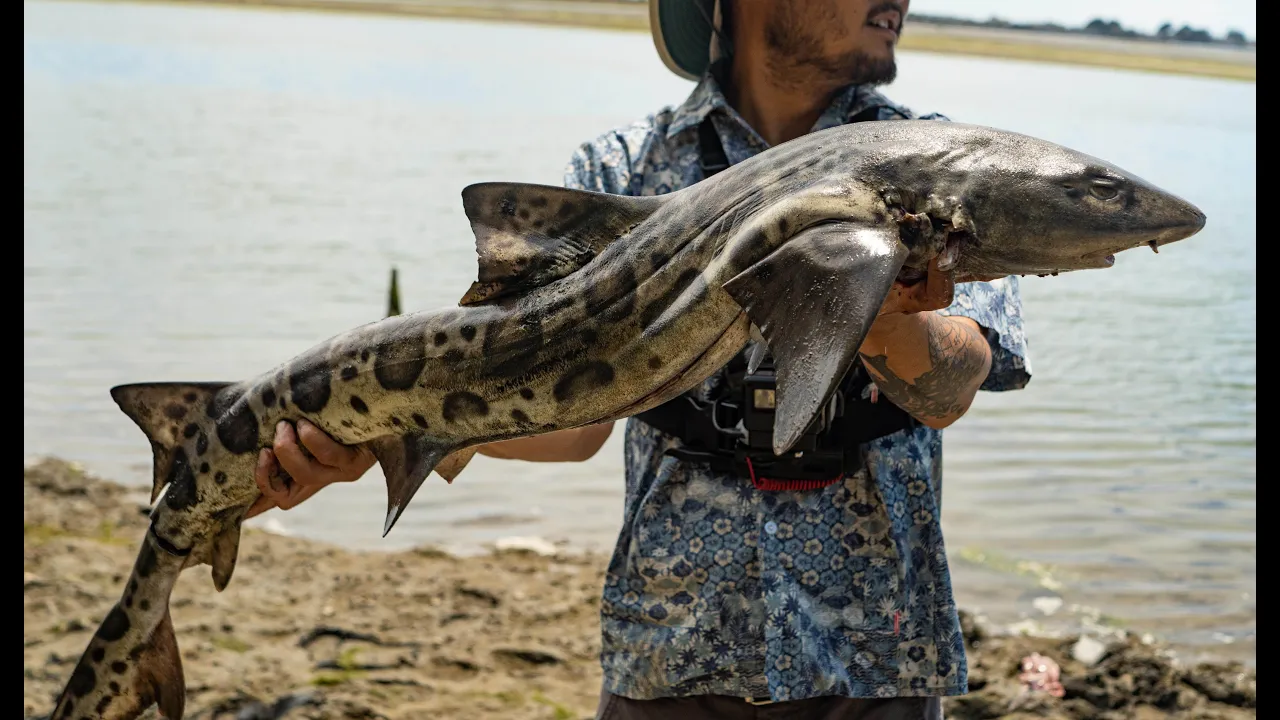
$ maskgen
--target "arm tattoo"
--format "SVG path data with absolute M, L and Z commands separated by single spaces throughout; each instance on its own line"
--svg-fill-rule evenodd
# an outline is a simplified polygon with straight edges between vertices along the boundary
M 928 350 L 930 369 L 912 380 L 901 379 L 889 368 L 887 355 L 864 356 L 864 364 L 879 390 L 896 405 L 917 418 L 946 419 L 962 414 L 981 380 L 979 373 L 985 375 L 988 366 L 985 351 L 986 339 L 970 325 L 935 313 L 928 313 L 927 320 Z

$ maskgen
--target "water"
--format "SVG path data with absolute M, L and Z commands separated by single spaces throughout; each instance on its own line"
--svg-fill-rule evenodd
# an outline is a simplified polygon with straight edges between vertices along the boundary
M 666 72 L 644 34 L 318 13 L 152 5 L 24 2 L 24 454 L 74 458 L 106 477 L 145 487 L 151 474 L 148 443 L 108 399 L 110 385 L 143 380 L 235 380 L 256 374 L 329 336 L 382 316 L 390 266 L 399 266 L 406 310 L 455 303 L 474 277 L 473 247 L 458 192 L 471 181 L 510 180 L 558 184 L 569 155 L 581 141 L 685 97 L 692 85 Z M 1198 238 L 1159 253 L 1126 252 L 1113 270 L 1023 281 L 1035 378 L 1025 391 L 981 395 L 970 414 L 946 434 L 944 520 L 960 603 L 1006 623 L 1029 617 L 1053 630 L 1101 620 L 1173 641 L 1185 651 L 1254 659 L 1256 626 L 1255 84 L 904 53 L 891 96 L 917 109 L 1038 135 L 1108 159 L 1187 198 L 1206 211 L 1210 223 Z M 289 532 L 370 549 L 431 542 L 470 551 L 505 535 L 539 535 L 585 548 L 609 549 L 617 535 L 622 507 L 620 430 L 594 460 L 581 464 L 527 464 L 477 458 L 454 487 L 431 480 L 388 539 L 379 538 L 386 499 L 377 469 L 359 483 L 328 489 L 300 509 L 261 518 Z

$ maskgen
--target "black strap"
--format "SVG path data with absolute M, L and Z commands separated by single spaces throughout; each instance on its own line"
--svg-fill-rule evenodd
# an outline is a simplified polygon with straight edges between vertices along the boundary
M 730 164 L 710 114 L 699 124 L 700 162 L 703 172 L 704 180 L 727 168 Z

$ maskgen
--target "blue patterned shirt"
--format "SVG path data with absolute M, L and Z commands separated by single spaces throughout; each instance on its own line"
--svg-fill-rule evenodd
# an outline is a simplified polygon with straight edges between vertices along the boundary
M 747 478 L 722 474 L 663 455 L 677 440 L 633 419 L 627 423 L 625 442 L 626 492 L 623 525 L 607 573 L 602 602 L 602 659 L 606 690 L 635 699 L 713 694 L 789 701 L 831 694 L 852 697 L 950 695 L 967 693 L 967 668 L 940 524 L 941 432 L 922 426 L 887 436 L 867 445 L 867 468 L 817 492 L 762 492 Z M 583 144 L 572 157 L 564 181 L 569 187 L 627 195 L 656 195 L 678 190 L 702 179 L 697 127 L 709 113 L 731 164 L 766 150 L 767 145 L 726 102 L 713 76 L 706 75 L 685 102 Z M 1020 389 L 1030 379 L 1016 276 L 994 282 L 960 284 L 947 314 L 970 317 L 984 329 L 994 358 L 983 390 Z M 813 130 L 837 126 L 866 111 L 881 121 L 917 117 L 869 88 L 851 86 L 836 96 Z

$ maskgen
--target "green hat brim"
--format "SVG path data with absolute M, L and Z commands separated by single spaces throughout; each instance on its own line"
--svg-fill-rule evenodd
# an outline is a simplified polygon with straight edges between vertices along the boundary
M 696 81 L 703 75 L 709 63 L 710 45 L 712 30 L 710 19 L 714 10 L 714 0 L 649 0 L 651 34 L 656 48 L 665 65 L 673 72 L 683 78 Z

